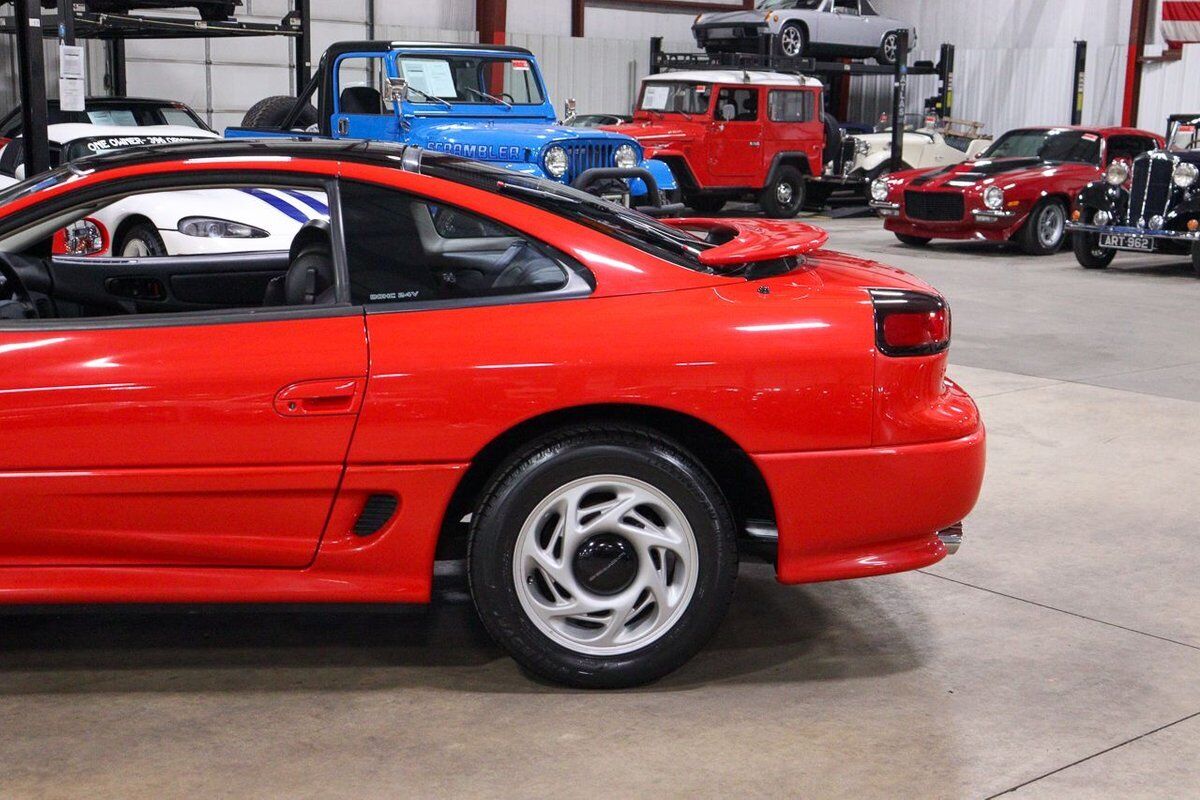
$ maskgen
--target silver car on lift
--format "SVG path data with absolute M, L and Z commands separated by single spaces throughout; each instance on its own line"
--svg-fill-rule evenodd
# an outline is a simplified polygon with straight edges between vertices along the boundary
M 900 20 L 878 14 L 869 0 L 760 0 L 754 10 L 701 14 L 693 23 L 693 33 L 699 46 L 711 55 L 722 53 L 761 53 L 767 38 L 773 38 L 773 54 L 794 58 L 812 56 L 849 57 L 872 57 L 881 64 L 894 65 L 897 53 L 897 31 L 908 28 L 910 47 L 916 43 L 916 31 L 912 26 Z

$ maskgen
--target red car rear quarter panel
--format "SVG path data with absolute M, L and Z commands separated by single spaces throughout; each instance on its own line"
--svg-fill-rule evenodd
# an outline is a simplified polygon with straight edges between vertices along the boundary
M 372 363 L 370 381 L 350 457 L 351 464 L 467 462 L 495 437 L 519 423 L 553 411 L 589 405 L 619 403 L 653 406 L 688 414 L 717 427 L 750 453 L 868 446 L 871 426 L 872 334 L 870 305 L 793 280 L 774 282 L 768 296 L 747 282 L 684 291 L 448 310 L 367 314 Z

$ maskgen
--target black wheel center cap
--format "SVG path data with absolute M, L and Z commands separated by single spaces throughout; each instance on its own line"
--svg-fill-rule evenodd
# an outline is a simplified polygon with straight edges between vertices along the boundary
M 588 539 L 579 547 L 572 562 L 573 573 L 577 581 L 585 590 L 598 595 L 613 595 L 625 590 L 633 583 L 638 571 L 638 556 L 634 546 L 626 539 L 613 533 L 602 533 Z

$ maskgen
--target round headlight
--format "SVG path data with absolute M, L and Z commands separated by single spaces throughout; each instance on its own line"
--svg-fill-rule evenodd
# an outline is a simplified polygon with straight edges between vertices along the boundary
M 548 148 L 544 153 L 543 158 L 543 162 L 546 172 L 553 178 L 558 179 L 564 176 L 568 169 L 568 157 L 564 148 L 556 145 Z
M 1121 186 L 1125 184 L 1129 177 L 1129 168 L 1125 163 L 1118 161 L 1112 163 L 1107 169 L 1105 173 L 1105 178 L 1106 182 L 1113 186 Z
M 870 193 L 873 200 L 880 202 L 886 201 L 888 194 L 888 186 L 885 178 L 878 178 L 870 184 Z
M 1106 226 L 1111 221 L 1111 217 L 1110 213 L 1104 210 L 1099 210 L 1095 212 L 1093 219 L 1094 224 L 1098 226 Z
M 1004 192 L 999 186 L 990 186 L 983 192 L 983 202 L 988 209 L 995 210 L 999 210 L 1003 206 L 1004 200 Z
M 618 168 L 627 169 L 636 167 L 638 164 L 638 158 L 636 150 L 630 144 L 623 144 L 615 150 L 614 161 Z
M 1178 164 L 1175 168 L 1173 174 L 1173 181 L 1176 186 L 1182 189 L 1186 189 L 1194 184 L 1200 176 L 1200 169 L 1195 164 L 1184 162 Z

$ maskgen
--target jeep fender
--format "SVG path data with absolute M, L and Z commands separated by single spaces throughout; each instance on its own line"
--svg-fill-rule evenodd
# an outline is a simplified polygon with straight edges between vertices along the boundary
M 678 188 L 678 184 L 668 164 L 656 159 L 649 159 L 644 161 L 643 166 L 650 171 L 658 185 L 659 190 L 663 192 L 673 191 Z M 640 196 L 645 194 L 647 190 L 643 181 L 639 179 L 631 182 L 631 193 L 635 196 Z
M 785 151 L 775 155 L 766 179 L 763 185 L 768 186 L 772 184 L 780 168 L 791 163 L 795 163 L 806 178 L 811 178 L 814 173 L 811 167 L 811 160 L 807 153 L 800 151 Z

